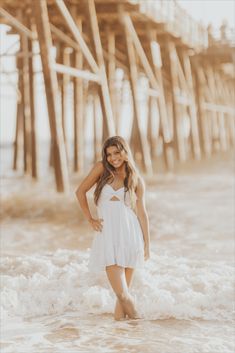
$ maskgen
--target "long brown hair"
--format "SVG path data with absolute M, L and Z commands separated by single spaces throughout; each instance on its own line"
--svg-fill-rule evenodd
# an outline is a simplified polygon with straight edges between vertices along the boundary
M 113 136 L 105 140 L 103 145 L 102 152 L 102 162 L 104 167 L 104 171 L 98 180 L 96 186 L 94 193 L 94 201 L 96 205 L 97 205 L 102 189 L 104 185 L 111 182 L 114 178 L 114 173 L 115 169 L 107 160 L 107 148 L 113 146 L 117 147 L 117 148 L 121 153 L 125 153 L 125 171 L 126 175 L 124 181 L 124 186 L 125 196 L 128 190 L 130 194 L 131 207 L 135 210 L 136 197 L 135 191 L 137 186 L 139 173 L 138 172 L 133 159 L 131 151 L 127 142 L 120 136 Z

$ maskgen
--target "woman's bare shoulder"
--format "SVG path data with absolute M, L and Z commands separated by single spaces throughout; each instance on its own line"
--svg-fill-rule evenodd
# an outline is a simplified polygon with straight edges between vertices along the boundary
M 104 169 L 104 166 L 102 161 L 99 161 L 95 163 L 93 169 L 97 171 L 98 172 L 103 173 Z
M 101 161 L 99 161 L 95 163 L 92 168 L 90 174 L 91 175 L 97 178 L 98 178 L 103 174 L 104 170 L 103 162 Z
M 103 173 L 104 169 L 102 161 L 100 161 L 95 163 L 90 171 L 87 176 L 83 179 L 78 188 L 78 190 L 85 192 L 86 192 L 91 189 L 98 180 Z

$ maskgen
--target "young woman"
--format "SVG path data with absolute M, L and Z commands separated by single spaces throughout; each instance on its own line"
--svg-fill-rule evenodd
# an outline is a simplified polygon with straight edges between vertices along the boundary
M 92 244 L 89 263 L 89 270 L 96 272 L 102 270 L 106 271 L 108 279 L 117 297 L 114 317 L 117 321 L 123 319 L 127 316 L 133 319 L 138 318 L 138 316 L 133 299 L 129 293 L 129 289 L 135 268 L 143 266 L 145 260 L 149 259 L 149 224 L 145 206 L 145 187 L 142 179 L 136 169 L 129 146 L 123 138 L 119 136 L 113 136 L 105 141 L 102 151 L 102 161 L 96 163 L 90 172 L 81 183 L 76 192 L 77 197 L 83 212 L 96 234 Z M 98 218 L 92 217 L 89 208 L 86 194 L 95 184 L 94 199 L 98 213 Z

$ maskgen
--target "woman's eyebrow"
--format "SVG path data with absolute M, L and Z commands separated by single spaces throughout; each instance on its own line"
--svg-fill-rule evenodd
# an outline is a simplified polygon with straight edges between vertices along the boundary
M 113 153 L 117 153 L 118 152 L 119 153 L 121 151 L 118 150 L 116 150 L 112 152 L 108 152 L 105 154 L 109 155 Z

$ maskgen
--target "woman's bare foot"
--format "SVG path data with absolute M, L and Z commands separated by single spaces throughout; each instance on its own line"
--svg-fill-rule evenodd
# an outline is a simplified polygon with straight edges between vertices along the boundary
M 122 308 L 124 313 L 127 314 L 128 317 L 132 319 L 136 319 L 140 317 L 139 316 L 135 308 L 134 302 L 132 298 L 129 293 L 126 293 L 124 292 L 118 295 L 118 299 Z
M 125 320 L 126 316 L 126 315 L 123 310 L 122 306 L 119 301 L 118 299 L 116 302 L 114 314 L 114 319 L 118 321 L 123 320 Z

